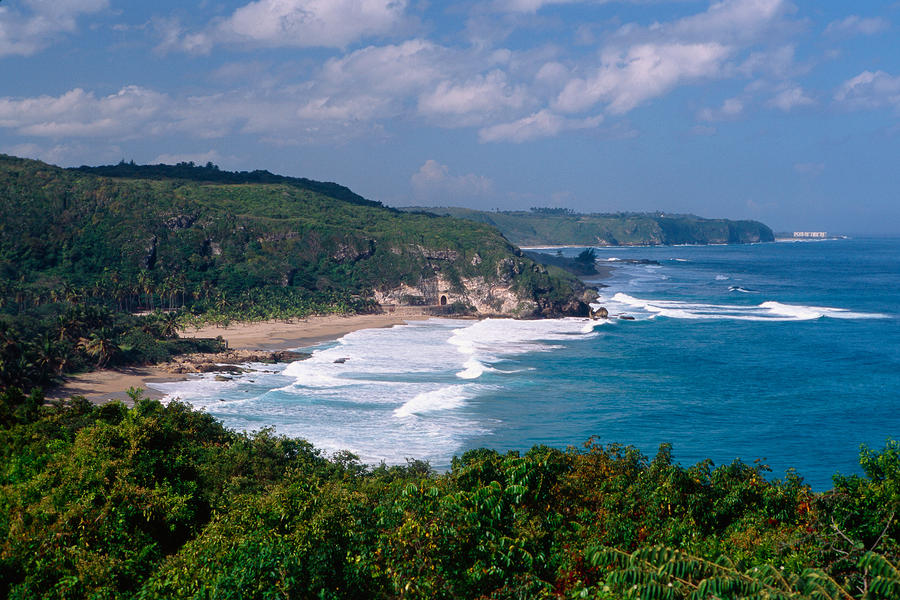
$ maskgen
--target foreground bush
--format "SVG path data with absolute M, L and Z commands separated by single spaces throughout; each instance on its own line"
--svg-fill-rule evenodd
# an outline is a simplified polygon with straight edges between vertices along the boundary
M 327 457 L 306 442 L 277 436 L 268 430 L 248 435 L 231 432 L 207 415 L 184 406 L 139 399 L 131 411 L 118 402 L 97 407 L 77 398 L 67 405 L 39 406 L 41 398 L 3 393 L 0 438 L 0 597 L 26 598 L 896 598 L 900 589 L 897 510 L 900 502 L 900 444 L 890 441 L 882 451 L 862 450 L 864 476 L 836 477 L 831 492 L 815 494 L 794 474 L 781 481 L 768 479 L 764 465 L 677 465 L 665 444 L 652 461 L 631 447 L 592 443 L 565 451 L 537 446 L 524 454 L 474 450 L 454 459 L 450 472 L 437 474 L 418 461 L 401 467 L 363 467 L 348 453 Z

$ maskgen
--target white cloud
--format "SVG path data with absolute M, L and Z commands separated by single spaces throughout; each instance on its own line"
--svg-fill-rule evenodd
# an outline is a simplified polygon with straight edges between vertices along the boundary
M 342 48 L 362 39 L 390 34 L 402 29 L 407 20 L 405 14 L 408 0 L 256 0 L 238 8 L 227 18 L 211 25 L 204 31 L 187 34 L 179 31 L 176 40 L 170 34 L 164 44 L 163 49 L 178 48 L 193 52 L 208 52 L 215 44 L 232 43 L 245 43 L 253 46 L 272 47 L 321 47 Z
M 165 95 L 137 86 L 128 86 L 113 94 L 99 98 L 92 93 L 77 88 L 58 96 L 43 96 L 22 99 L 0 98 L 0 127 L 12 129 L 19 135 L 53 138 L 114 136 L 127 137 L 136 134 L 145 128 L 166 106 L 168 99 Z
M 875 72 L 865 71 L 846 81 L 839 87 L 834 96 L 835 100 L 851 108 L 876 108 L 889 106 L 900 107 L 900 76 L 893 76 L 880 70 Z
M 107 8 L 109 0 L 25 0 L 14 7 L 0 5 L 0 57 L 11 55 L 27 56 L 36 53 L 52 43 L 60 34 L 74 32 L 77 27 L 77 20 L 80 16 L 97 12 Z
M 571 79 L 558 96 L 554 104 L 555 108 L 564 112 L 580 112 L 590 108 L 599 102 L 605 102 L 610 113 L 625 113 L 645 101 L 663 94 L 682 83 L 714 76 L 719 72 L 722 63 L 730 53 L 729 48 L 717 43 L 696 43 L 692 44 L 642 44 L 630 47 L 625 54 L 607 53 L 603 56 L 603 63 L 590 77 Z
M 733 44 L 743 44 L 754 41 L 772 29 L 780 25 L 781 18 L 794 11 L 793 5 L 785 0 L 723 0 L 713 3 L 707 11 L 678 20 L 670 24 L 656 24 L 648 30 L 681 39 L 716 40 Z
M 738 98 L 729 98 L 724 101 L 721 107 L 716 109 L 710 108 L 704 108 L 699 111 L 697 117 L 700 120 L 709 122 L 730 120 L 738 117 L 744 112 L 744 102 Z
M 856 35 L 874 35 L 885 31 L 890 28 L 890 23 L 887 19 L 880 17 L 864 18 L 857 15 L 851 15 L 841 20 L 837 20 L 829 23 L 824 32 L 826 35 L 850 37 Z
M 552 105 L 558 111 L 573 113 L 584 111 L 602 102 L 610 113 L 624 113 L 647 101 L 665 94 L 677 87 L 705 79 L 730 76 L 742 72 L 729 62 L 741 52 L 769 38 L 773 32 L 785 26 L 787 17 L 795 8 L 786 0 L 722 0 L 711 5 L 706 11 L 669 22 L 657 23 L 644 27 L 631 23 L 622 26 L 608 40 L 600 55 L 600 66 L 586 70 L 586 75 L 570 79 Z M 788 59 L 794 57 L 791 49 Z
M 555 114 L 546 109 L 509 123 L 496 124 L 479 130 L 479 139 L 483 142 L 511 141 L 520 143 L 546 137 L 552 137 L 564 131 L 594 128 L 602 122 L 603 116 L 597 116 L 581 119 L 571 119 Z
M 506 109 L 519 109 L 527 103 L 527 94 L 523 86 L 511 86 L 506 74 L 499 70 L 494 70 L 485 75 L 479 75 L 460 83 L 445 80 L 440 82 L 435 88 L 421 95 L 419 99 L 418 108 L 420 113 L 437 121 L 451 122 L 461 125 L 472 125 L 482 123 L 487 116 L 501 113 Z
M 792 85 L 778 92 L 766 105 L 779 109 L 785 112 L 788 112 L 797 107 L 815 105 L 815 100 L 807 95 L 801 87 L 796 85 Z
M 495 9 L 503 12 L 524 13 L 534 13 L 545 6 L 576 3 L 585 1 L 583 0 L 496 0 L 493 4 Z M 600 0 L 595 3 L 605 3 L 606 0 Z
M 433 204 L 440 203 L 453 205 L 469 201 L 474 198 L 483 199 L 494 195 L 494 182 L 489 178 L 476 174 L 454 175 L 450 173 L 449 167 L 430 158 L 411 176 L 410 181 L 416 201 Z

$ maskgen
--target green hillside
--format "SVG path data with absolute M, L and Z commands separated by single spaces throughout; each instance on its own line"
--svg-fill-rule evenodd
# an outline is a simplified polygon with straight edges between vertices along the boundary
M 47 381 L 47 374 L 89 366 L 163 359 L 175 349 L 164 350 L 130 334 L 142 329 L 157 337 L 177 323 L 290 318 L 312 313 L 378 311 L 377 303 L 443 305 L 445 311 L 520 316 L 583 313 L 586 306 L 575 299 L 582 289 L 578 280 L 559 269 L 542 266 L 525 257 L 489 225 L 443 216 L 403 213 L 361 197 L 341 185 L 279 176 L 266 172 L 228 173 L 211 165 L 141 166 L 130 164 L 66 170 L 36 161 L 0 155 L 0 388 L 13 382 L 23 386 Z M 175 316 L 149 324 L 134 321 L 131 312 L 177 309 Z
M 363 295 L 404 285 L 415 286 L 438 273 L 458 288 L 466 277 L 502 278 L 504 269 L 513 272 L 514 286 L 523 298 L 543 299 L 542 293 L 573 282 L 540 272 L 531 261 L 518 256 L 514 248 L 491 227 L 451 218 L 398 212 L 364 199 L 341 186 L 276 176 L 266 173 L 225 173 L 209 167 L 138 167 L 133 165 L 65 170 L 34 161 L 0 155 L 0 273 L 6 286 L 18 281 L 23 292 L 40 296 L 67 284 L 116 299 L 128 307 L 173 302 L 179 304 L 215 293 L 234 294 L 268 286 L 314 292 L 350 292 Z
M 761 223 L 747 220 L 707 219 L 691 215 L 668 215 L 652 213 L 580 214 L 563 209 L 533 209 L 529 211 L 509 211 L 487 212 L 458 207 L 424 208 L 415 207 L 403 210 L 422 211 L 468 219 L 497 227 L 512 243 L 522 246 L 557 245 L 577 245 L 592 246 L 703 244 L 774 242 L 773 230 Z

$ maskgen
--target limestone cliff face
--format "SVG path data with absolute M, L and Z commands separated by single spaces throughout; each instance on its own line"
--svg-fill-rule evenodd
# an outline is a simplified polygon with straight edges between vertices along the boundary
M 546 266 L 536 262 L 509 245 L 500 252 L 483 247 L 467 248 L 414 245 L 406 248 L 407 253 L 418 258 L 418 262 L 408 274 L 417 273 L 398 284 L 384 284 L 375 288 L 374 299 L 378 304 L 400 306 L 407 305 L 433 307 L 457 314 L 464 313 L 483 317 L 498 316 L 525 318 L 568 315 L 587 315 L 589 308 L 579 299 L 584 287 L 576 278 L 562 271 L 551 273 Z
M 499 317 L 532 318 L 570 316 L 588 316 L 590 307 L 584 297 L 585 289 L 573 290 L 571 295 L 554 300 L 540 290 L 536 293 L 517 289 L 514 283 L 488 279 L 482 276 L 463 278 L 455 284 L 440 274 L 433 277 L 424 279 L 416 286 L 402 284 L 395 288 L 374 291 L 374 299 L 383 306 L 420 306 L 443 307 L 456 313 L 465 313 L 480 317 Z
M 454 285 L 443 276 L 438 275 L 424 280 L 417 287 L 404 284 L 394 289 L 375 291 L 375 299 L 379 304 L 388 305 L 454 306 L 465 307 L 467 312 L 471 312 L 479 316 L 511 316 L 522 317 L 533 316 L 539 308 L 538 302 L 514 291 L 512 285 L 499 282 L 489 282 L 483 277 L 462 278 L 458 285 Z

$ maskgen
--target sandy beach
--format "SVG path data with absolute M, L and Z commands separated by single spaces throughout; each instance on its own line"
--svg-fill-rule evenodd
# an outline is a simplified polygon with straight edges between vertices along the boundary
M 398 307 L 393 311 L 376 314 L 341 316 L 337 315 L 315 316 L 292 322 L 273 321 L 253 323 L 241 323 L 224 327 L 208 326 L 200 328 L 190 328 L 179 333 L 181 337 L 214 338 L 220 336 L 226 340 L 230 349 L 241 350 L 280 350 L 306 347 L 338 338 L 350 332 L 362 329 L 389 327 L 410 321 L 427 319 L 431 316 L 418 307 Z M 148 366 L 101 370 L 69 377 L 65 383 L 47 393 L 47 399 L 59 399 L 80 395 L 93 402 L 99 403 L 113 399 L 128 401 L 127 390 L 132 387 L 143 388 L 145 397 L 158 398 L 163 396 L 148 387 L 148 383 L 183 380 L 187 376 L 169 372 L 164 365 Z

